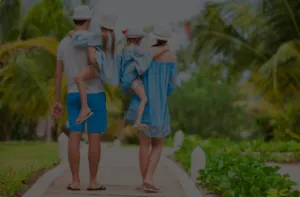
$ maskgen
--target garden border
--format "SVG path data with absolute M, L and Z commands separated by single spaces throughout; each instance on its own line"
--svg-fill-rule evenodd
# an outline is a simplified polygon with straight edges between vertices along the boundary
M 187 197 L 194 197 L 196 196 L 201 197 L 205 197 L 205 193 L 204 195 L 198 187 L 197 187 L 195 183 L 184 170 L 179 167 L 178 164 L 166 156 L 164 158 L 167 165 L 169 167 L 179 180 L 182 187 Z
M 40 197 L 44 194 L 55 179 L 59 176 L 63 174 L 68 167 L 68 160 L 64 160 L 56 167 L 50 170 L 40 177 L 39 178 L 23 195 L 22 197 Z M 86 154 L 87 152 L 87 146 L 85 143 L 81 143 L 81 147 L 80 149 L 81 155 Z

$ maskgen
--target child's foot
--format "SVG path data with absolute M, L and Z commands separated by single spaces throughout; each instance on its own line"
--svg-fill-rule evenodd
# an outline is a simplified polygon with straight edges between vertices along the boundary
M 76 124 L 79 124 L 83 122 L 87 119 L 92 115 L 93 115 L 93 112 L 88 108 L 86 109 L 82 109 L 76 121 Z
M 149 129 L 148 125 L 141 123 L 136 123 L 132 126 L 135 128 L 137 128 L 137 129 L 142 131 L 147 130 Z

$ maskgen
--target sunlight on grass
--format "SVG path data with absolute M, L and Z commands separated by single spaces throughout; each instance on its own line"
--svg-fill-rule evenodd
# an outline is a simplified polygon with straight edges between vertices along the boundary
M 35 172 L 37 172 L 42 169 L 46 169 L 50 168 L 59 162 L 57 148 L 57 143 L 33 142 L 1 142 L 0 145 L 0 196 L 9 197 L 15 196 L 16 192 L 21 192 L 27 189 L 26 180 L 29 180 Z

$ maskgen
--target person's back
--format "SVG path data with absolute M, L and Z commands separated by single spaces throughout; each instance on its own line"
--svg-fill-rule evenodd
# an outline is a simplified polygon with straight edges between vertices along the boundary
M 106 97 L 102 83 L 99 78 L 94 75 L 94 70 L 88 64 L 88 53 L 86 48 L 79 48 L 73 45 L 72 39 L 69 35 L 61 41 L 58 48 L 56 65 L 55 80 L 55 104 L 53 108 L 53 114 L 57 119 L 61 118 L 64 111 L 61 99 L 62 82 L 63 72 L 67 76 L 68 88 L 68 94 L 66 100 L 66 104 L 70 135 L 69 135 L 68 157 L 72 175 L 72 183 L 67 186 L 68 190 L 76 191 L 80 190 L 79 164 L 80 162 L 80 140 L 82 133 L 86 130 L 89 136 L 89 157 L 93 158 L 93 160 L 89 160 L 90 174 L 90 182 L 87 190 L 105 190 L 105 187 L 98 185 L 97 180 L 97 174 L 100 158 L 100 134 L 107 130 Z M 89 80 L 82 84 L 87 91 L 87 100 L 93 114 L 90 118 L 83 122 L 78 124 L 76 123 L 76 119 L 81 109 L 82 104 L 78 88 L 75 82 L 76 76 L 86 70 L 90 70 L 92 73 Z M 75 27 L 75 32 L 88 30 L 92 16 L 92 13 L 88 6 L 84 5 L 80 5 L 74 9 L 73 16 L 73 20 Z
M 58 55 L 60 56 L 59 58 L 63 61 L 64 65 L 64 71 L 67 77 L 68 85 L 68 92 L 70 93 L 74 92 L 78 92 L 78 89 L 75 83 L 74 78 L 75 77 L 88 65 L 88 57 L 87 50 L 84 48 L 79 48 L 74 46 L 72 42 L 72 37 L 68 36 L 65 38 L 60 42 Z M 100 78 L 98 77 L 97 77 L 85 82 L 87 83 L 86 84 L 87 93 L 99 93 L 104 91 L 104 89 Z

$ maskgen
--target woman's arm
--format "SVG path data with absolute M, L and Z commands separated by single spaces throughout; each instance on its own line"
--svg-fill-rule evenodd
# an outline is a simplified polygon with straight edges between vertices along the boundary
M 152 47 L 149 49 L 152 56 L 153 57 L 160 55 L 165 52 L 169 50 L 169 46 L 167 45 L 166 45 L 162 47 Z
M 135 53 L 137 56 L 141 56 L 150 55 L 151 57 L 152 58 L 161 54 L 169 50 L 169 48 L 166 44 L 166 46 L 160 47 L 148 47 L 148 48 L 137 46 L 135 49 Z

